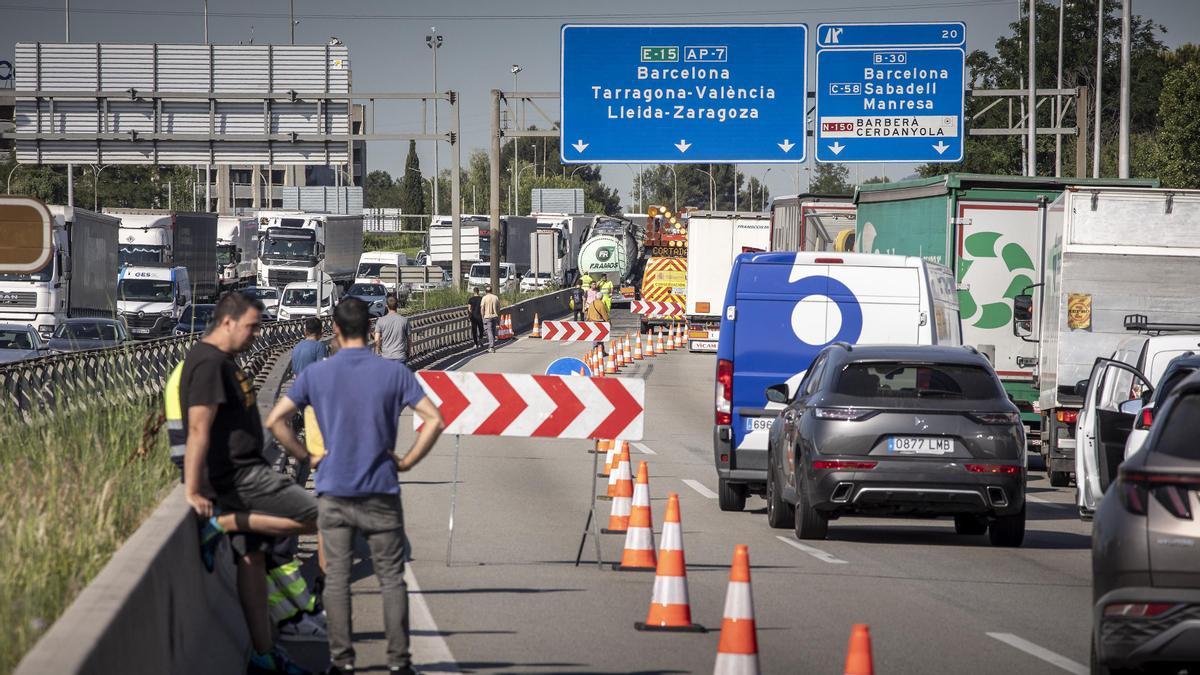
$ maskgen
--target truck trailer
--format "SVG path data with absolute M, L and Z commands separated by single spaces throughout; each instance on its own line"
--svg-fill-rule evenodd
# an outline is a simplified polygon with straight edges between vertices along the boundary
M 808 193 L 774 198 L 771 203 L 771 240 L 770 251 L 853 251 L 857 216 L 857 210 L 851 195 L 824 195 Z
M 213 213 L 198 213 L 176 212 L 154 209 L 104 209 L 104 213 L 118 217 L 121 221 L 119 260 L 120 266 L 149 264 L 183 266 L 187 268 L 189 278 L 198 300 L 214 300 L 219 292 L 219 276 L 217 266 L 217 215 Z
M 726 291 L 734 261 L 741 253 L 766 251 L 770 245 L 770 223 L 768 214 L 757 212 L 720 212 L 699 211 L 689 214 L 688 227 L 686 308 L 685 313 L 688 326 L 688 347 L 691 352 L 717 352 Z

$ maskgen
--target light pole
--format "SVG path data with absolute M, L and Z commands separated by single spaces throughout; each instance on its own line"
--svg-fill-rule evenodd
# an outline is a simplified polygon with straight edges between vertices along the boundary
M 702 169 L 696 168 L 695 170 L 707 176 L 710 182 L 710 211 L 715 210 L 715 180 L 711 173 Z
M 768 167 L 763 175 L 763 179 L 759 181 L 760 207 L 760 211 L 765 209 L 765 199 L 764 197 L 765 193 L 764 186 L 766 177 L 773 167 Z M 751 195 L 751 210 L 753 210 L 753 195 Z
M 98 179 L 99 175 L 103 170 L 114 165 L 89 165 L 94 172 L 93 193 L 94 198 L 93 211 L 99 211 L 98 206 Z
M 438 93 L 437 62 L 438 49 L 442 46 L 444 39 L 442 35 L 438 34 L 435 27 L 431 27 L 430 32 L 426 37 L 426 44 L 432 51 L 433 87 L 434 93 Z M 434 155 L 433 161 L 435 179 L 439 174 L 440 141 L 433 141 Z M 432 189 L 433 207 L 432 212 L 435 216 L 439 210 L 439 196 L 437 183 L 435 180 Z M 439 133 L 438 111 L 440 102 L 438 98 L 433 98 L 433 117 L 435 134 Z
M 519 182 L 519 145 L 520 137 L 513 137 L 513 157 L 512 172 L 515 177 L 514 187 L 514 205 L 517 200 L 516 186 L 515 182 Z M 518 89 L 518 75 L 524 68 L 518 64 L 512 64 L 510 71 L 513 77 L 513 94 L 515 98 Z M 518 115 L 515 101 L 510 101 L 512 116 L 511 124 L 518 125 Z M 517 215 L 514 207 L 511 215 Z
M 514 185 L 514 203 L 511 215 L 518 215 L 519 209 L 519 198 L 520 188 L 519 186 L 521 175 L 525 171 L 535 166 L 531 164 L 520 169 L 519 171 L 515 172 Z
M 7 178 L 7 185 L 6 194 L 12 194 L 11 185 L 11 181 L 13 174 L 18 169 L 23 166 L 20 164 L 15 164 L 13 168 L 10 171 Z
M 678 184 L 677 173 L 673 165 L 669 164 L 667 165 L 673 176 L 673 200 L 672 211 L 678 211 L 682 205 L 679 204 L 678 191 Z

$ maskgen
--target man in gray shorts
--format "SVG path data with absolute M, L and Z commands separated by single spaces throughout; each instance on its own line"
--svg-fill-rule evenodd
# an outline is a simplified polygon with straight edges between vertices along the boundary
M 386 301 L 388 310 L 387 314 L 376 321 L 374 333 L 376 353 L 384 358 L 402 363 L 407 365 L 409 354 L 409 332 L 408 319 L 398 312 L 398 303 L 395 296 L 389 295 Z
M 186 439 L 184 462 L 185 493 L 188 503 L 201 519 L 201 551 L 205 565 L 210 569 L 221 534 L 229 534 L 237 568 L 237 585 L 253 648 L 248 673 L 293 673 L 300 672 L 274 647 L 268 606 L 265 556 L 276 538 L 316 532 L 317 504 L 315 497 L 286 476 L 273 470 L 263 455 L 264 439 L 253 382 L 235 361 L 235 355 L 248 349 L 260 331 L 262 303 L 233 291 L 217 301 L 212 330 L 196 343 L 185 359 L 180 378 L 180 400 Z M 288 448 L 298 459 L 307 460 L 307 452 L 300 448 L 303 456 Z

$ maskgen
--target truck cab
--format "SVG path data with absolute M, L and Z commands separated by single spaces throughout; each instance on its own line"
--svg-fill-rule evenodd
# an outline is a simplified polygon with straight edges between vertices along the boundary
M 252 284 L 257 276 L 258 219 L 230 216 L 223 216 L 218 219 L 217 238 L 217 268 L 221 290 L 237 289 Z
M 348 288 L 354 280 L 357 263 L 362 252 L 362 217 L 321 213 L 283 212 L 259 212 L 259 253 L 257 285 L 282 288 L 293 282 L 314 282 L 324 273 L 342 288 Z
M 153 266 L 124 266 L 118 275 L 117 294 L 117 307 L 135 339 L 147 339 L 171 335 L 184 309 L 194 299 L 187 268 L 181 266 L 173 267 L 165 265 Z

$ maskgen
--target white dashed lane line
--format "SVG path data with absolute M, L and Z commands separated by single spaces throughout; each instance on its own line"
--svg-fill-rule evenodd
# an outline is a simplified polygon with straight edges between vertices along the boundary
M 802 543 L 793 539 L 782 536 L 777 536 L 777 539 L 788 545 L 824 562 L 832 564 L 847 564 L 847 561 L 838 558 L 826 552 L 811 546 Z
M 656 455 L 657 453 L 642 443 L 635 442 L 630 445 L 641 453 L 649 455 Z
M 1088 675 L 1089 670 L 1084 665 L 1072 660 L 1013 634 L 988 632 L 986 635 L 1039 659 L 1075 675 Z
M 412 564 L 406 566 L 405 578 L 409 591 L 409 600 L 412 628 L 411 640 L 413 649 L 415 665 L 421 668 L 422 672 L 462 673 L 432 615 L 413 573 Z
M 715 499 L 718 495 L 709 489 L 698 481 L 691 479 L 681 479 L 683 483 L 687 485 L 704 497 L 710 499 Z
M 1026 494 L 1026 500 L 1031 502 L 1049 506 L 1062 507 L 1066 507 L 1070 505 L 1064 503 L 1051 501 L 1034 495 L 1030 495 Z

